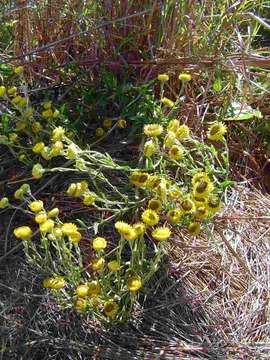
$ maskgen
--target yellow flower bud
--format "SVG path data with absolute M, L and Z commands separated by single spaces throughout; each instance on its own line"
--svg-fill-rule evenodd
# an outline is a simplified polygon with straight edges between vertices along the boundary
M 66 157 L 69 159 L 75 159 L 77 157 L 78 151 L 78 150 L 75 144 L 73 143 L 69 145 L 67 149 Z
M 116 260 L 112 260 L 114 261 L 110 261 L 107 265 L 110 271 L 115 272 L 119 271 L 120 269 L 120 263 Z
M 51 154 L 54 156 L 58 156 L 60 155 L 62 150 L 63 150 L 64 146 L 62 142 L 63 141 L 56 141 L 52 146 Z
M 42 126 L 39 122 L 35 122 L 31 125 L 33 126 L 31 127 L 34 134 L 37 134 L 43 129 Z
M 39 224 L 41 224 L 45 222 L 46 220 L 47 222 L 47 214 L 45 213 L 39 213 L 41 214 L 37 214 L 35 217 L 35 222 Z
M 121 129 L 123 129 L 127 127 L 127 121 L 125 119 L 121 119 L 117 121 L 117 127 Z
M 164 82 L 169 80 L 169 76 L 166 74 L 159 74 L 158 76 L 158 80 Z
M 54 119 L 59 117 L 60 115 L 60 114 L 59 110 L 56 109 L 53 113 L 52 117 L 54 118 Z
M 105 129 L 110 129 L 112 127 L 112 123 L 113 123 L 111 119 L 106 119 L 103 121 L 103 125 Z
M 18 66 L 14 69 L 14 73 L 18 75 L 22 73 L 23 73 L 24 69 L 24 67 L 22 66 Z
M 13 95 L 17 92 L 17 88 L 14 86 L 8 89 L 8 93 L 9 95 Z
M 4 86 L 0 86 L 0 97 L 4 96 L 6 93 L 6 87 Z
M 136 292 L 140 289 L 142 285 L 142 281 L 140 276 L 133 276 L 128 279 L 127 284 L 128 289 L 132 292 Z
M 78 297 L 83 298 L 87 296 L 88 294 L 89 289 L 88 285 L 84 284 L 80 285 L 76 288 L 76 293 Z
M 107 244 L 107 242 L 105 238 L 101 237 L 96 237 L 93 241 L 92 245 L 93 249 L 97 251 L 102 250 L 104 250 L 106 248 Z
M 192 78 L 190 74 L 186 73 L 181 73 L 179 76 L 179 80 L 182 81 L 190 81 Z
M 63 138 L 65 133 L 65 129 L 64 128 L 60 126 L 61 127 L 57 127 L 53 130 L 52 135 L 52 141 L 56 142 L 57 141 L 61 141 Z
M 34 201 L 29 204 L 29 208 L 32 209 L 30 210 L 36 213 L 41 212 L 39 211 L 43 210 L 43 201 L 39 200 L 35 201 Z
M 37 154 L 41 153 L 44 149 L 45 148 L 45 144 L 42 142 L 38 142 L 40 143 L 35 144 L 32 149 L 33 152 Z
M 163 97 L 161 100 L 162 103 L 167 106 L 172 108 L 173 106 L 174 108 L 174 102 L 166 97 Z
M 93 270 L 97 271 L 102 269 L 104 266 L 105 262 L 104 258 L 101 258 L 97 259 L 93 259 L 92 262 L 92 266 Z
M 87 301 L 83 298 L 78 298 L 77 300 L 76 298 L 73 304 L 74 309 L 78 312 L 81 313 L 81 312 L 85 312 L 87 308 Z
M 0 209 L 2 209 L 8 206 L 9 204 L 9 199 L 7 197 L 3 197 L 0 201 Z
M 41 152 L 40 154 L 44 159 L 48 161 L 49 160 L 51 160 L 52 156 L 52 152 L 50 147 L 45 146 Z
M 144 155 L 149 158 L 153 155 L 156 150 L 156 145 L 154 141 L 152 140 L 148 140 L 150 141 L 145 142 L 144 147 Z
M 83 200 L 83 204 L 88 206 L 93 204 L 95 202 L 96 198 L 96 194 L 95 194 L 92 192 L 85 194 Z
M 96 136 L 98 137 L 102 137 L 105 133 L 106 132 L 102 129 L 104 128 L 98 127 L 95 132 Z
M 15 143 L 17 141 L 18 137 L 19 136 L 15 133 L 13 133 L 9 135 L 9 138 L 10 142 Z
M 17 189 L 19 190 L 16 190 L 14 194 L 14 198 L 18 200 L 22 200 L 24 196 L 24 191 L 23 193 L 22 189 Z
M 51 218 L 53 218 L 58 217 L 59 213 L 59 209 L 58 208 L 54 208 L 52 209 L 48 212 L 48 216 Z
M 30 227 L 26 226 L 22 226 L 15 229 L 14 228 L 14 233 L 15 237 L 22 240 L 26 240 L 30 238 L 32 235 L 32 231 Z
M 55 224 L 53 220 L 49 219 L 49 220 L 44 221 L 46 222 L 41 223 L 39 227 L 40 231 L 40 232 L 45 233 L 49 232 L 53 230 Z
M 43 116 L 41 117 L 48 118 L 49 118 L 53 116 L 53 111 L 50 109 L 46 110 L 44 110 L 41 115 Z
M 43 279 L 43 287 L 45 288 L 49 288 L 53 289 L 58 290 L 64 287 L 65 285 L 65 281 L 63 277 L 59 276 L 56 277 Z
M 51 101 L 48 101 L 43 103 L 43 108 L 46 110 L 51 109 L 52 103 Z

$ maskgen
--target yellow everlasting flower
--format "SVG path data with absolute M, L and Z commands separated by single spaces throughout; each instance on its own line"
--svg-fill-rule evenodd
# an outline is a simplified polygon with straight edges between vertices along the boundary
M 19 189 L 14 192 L 14 198 L 17 200 L 22 200 L 25 194 L 24 193 L 20 187 Z
M 81 233 L 78 231 L 76 231 L 74 232 L 68 236 L 70 242 L 74 244 L 78 244 L 82 237 Z
M 207 136 L 209 140 L 216 141 L 220 141 L 224 139 L 224 136 L 227 131 L 227 129 L 226 125 L 221 122 L 216 122 L 210 126 L 207 132 Z
M 32 231 L 30 227 L 26 226 L 22 226 L 17 228 L 13 230 L 13 232 L 16 238 L 23 240 L 25 240 L 29 239 L 32 235 Z
M 156 199 L 152 199 L 150 200 L 149 200 L 148 204 L 148 208 L 158 213 L 162 208 L 162 204 L 160 200 Z
M 47 101 L 42 104 L 43 108 L 47 110 L 50 109 L 51 109 L 52 105 L 52 101 Z
M 91 264 L 93 269 L 93 270 L 97 271 L 102 269 L 104 267 L 105 263 L 105 262 L 104 258 L 95 258 L 97 259 L 93 259 Z
M 156 143 L 152 140 L 148 140 L 150 141 L 146 141 L 144 145 L 144 151 L 143 151 L 145 156 L 149 158 L 154 154 L 157 148 Z
M 94 297 L 98 296 L 101 292 L 101 287 L 99 283 L 96 281 L 94 280 L 89 283 L 88 284 L 88 295 L 92 297 Z
M 49 288 L 53 289 L 58 290 L 62 288 L 66 285 L 64 278 L 60 276 L 56 276 L 58 277 L 53 277 L 44 279 L 43 282 L 43 287 L 45 288 Z
M 43 212 L 44 213 L 40 213 L 35 216 L 35 222 L 39 224 L 41 224 L 45 222 L 46 220 L 47 222 L 47 214 Z
M 193 201 L 190 197 L 186 197 L 186 198 L 182 200 L 180 204 L 183 212 L 185 214 L 189 214 L 194 212 L 195 210 L 195 205 Z
M 166 74 L 159 74 L 158 76 L 158 80 L 162 82 L 165 82 L 169 80 L 169 76 Z
M 180 81 L 190 81 L 192 78 L 190 74 L 186 73 L 180 73 L 178 78 L 179 78 Z
M 53 111 L 50 109 L 42 111 L 42 117 L 46 118 L 50 118 L 53 117 Z
M 180 146 L 174 145 L 170 148 L 168 155 L 170 159 L 177 161 L 181 160 L 184 154 L 184 153 L 183 149 Z
M 195 218 L 199 219 L 203 219 L 207 218 L 209 213 L 208 209 L 204 206 L 200 206 L 196 208 L 195 217 Z
M 107 242 L 105 238 L 101 237 L 95 237 L 97 238 L 93 239 L 92 245 L 93 249 L 97 251 L 102 250 L 104 250 L 106 248 L 107 244 Z
M 84 194 L 83 200 L 83 204 L 88 206 L 93 204 L 95 202 L 97 195 L 95 193 L 91 192 Z
M 0 204 L 0 209 L 3 209 L 9 205 L 9 199 L 7 197 L 3 197 L 2 199 L 1 197 Z
M 43 201 L 39 200 L 37 200 L 32 202 L 29 204 L 29 208 L 32 209 L 30 210 L 36 213 L 40 212 L 43 208 Z
M 117 122 L 117 127 L 121 129 L 123 129 L 127 127 L 127 121 L 124 119 L 119 119 Z
M 98 127 L 95 132 L 95 133 L 97 137 L 101 137 L 104 136 L 105 132 L 103 129 L 104 128 Z
M 169 148 L 173 146 L 175 142 L 176 138 L 176 134 L 172 131 L 169 131 L 165 137 L 164 140 L 164 145 Z
M 162 134 L 163 130 L 163 127 L 161 125 L 157 124 L 151 124 L 147 125 L 144 125 L 144 134 L 151 137 L 156 137 Z
M 38 154 L 42 152 L 45 147 L 45 144 L 42 142 L 38 142 L 40 143 L 35 144 L 32 149 L 34 153 Z
M 37 134 L 43 129 L 42 126 L 39 122 L 34 122 L 31 127 L 33 132 L 35 133 L 33 134 Z
M 32 176 L 36 179 L 40 179 L 43 175 L 45 171 L 45 170 L 42 166 L 42 165 L 38 163 L 39 164 L 35 164 L 32 169 Z
M 214 213 L 219 211 L 222 207 L 221 201 L 220 200 L 217 196 L 213 195 L 210 195 L 207 200 L 206 205 L 206 206 L 208 209 L 210 211 Z
M 51 138 L 53 142 L 59 141 L 63 140 L 63 138 L 65 134 L 65 130 L 64 128 L 60 126 L 61 127 L 57 127 L 53 130 L 52 134 L 52 138 Z
M 138 187 L 142 187 L 141 188 L 145 187 L 147 182 L 148 178 L 149 175 L 147 173 L 139 172 L 136 171 L 132 173 L 129 178 L 132 184 L 133 184 Z
M 158 227 L 152 231 L 152 236 L 155 240 L 160 241 L 164 241 L 168 239 L 170 237 L 171 233 L 170 229 L 166 227 Z
M 59 117 L 60 115 L 60 114 L 59 110 L 55 109 L 55 111 L 53 113 L 52 117 L 55 119 Z
M 87 309 L 88 304 L 86 299 L 82 298 L 78 298 L 74 300 L 73 306 L 76 311 L 80 313 L 83 312 L 85 312 Z
M 7 91 L 9 95 L 13 95 L 17 92 L 17 88 L 14 86 L 10 88 L 9 87 L 8 91 Z
M 213 184 L 209 181 L 203 180 L 201 180 L 196 182 L 193 188 L 194 197 L 206 197 L 209 193 L 213 191 L 214 187 Z
M 60 155 L 62 150 L 63 150 L 64 146 L 62 142 L 63 141 L 57 141 L 52 145 L 51 152 L 52 156 L 54 156 L 55 157 Z
M 120 269 L 120 264 L 117 260 L 113 260 L 111 261 L 110 261 L 107 265 L 110 271 L 113 272 L 118 272 Z
M 186 138 L 189 137 L 190 131 L 189 127 L 187 125 L 183 124 L 184 125 L 180 125 L 176 132 L 176 135 L 177 139 L 181 140 Z
M 0 97 L 4 96 L 6 93 L 6 87 L 4 86 L 0 86 Z
M 49 219 L 39 225 L 40 232 L 44 233 L 51 232 L 54 227 L 55 224 L 53 220 Z
M 181 219 L 183 215 L 183 213 L 180 209 L 174 208 L 176 209 L 172 209 L 167 212 L 167 216 L 172 223 L 178 223 Z
M 103 125 L 105 129 L 110 129 L 111 128 L 113 123 L 111 119 L 106 119 L 103 121 Z
M 79 285 L 76 289 L 76 292 L 77 296 L 81 298 L 85 298 L 88 294 L 89 288 L 87 284 L 81 284 L 83 285 Z
M 174 107 L 174 102 L 168 98 L 167 97 L 163 97 L 161 100 L 162 103 L 167 106 L 171 108 Z
M 156 225 L 159 221 L 159 217 L 157 213 L 154 211 L 150 209 L 146 209 L 142 214 L 142 221 L 147 224 L 151 226 L 152 226 Z
M 176 186 L 173 187 L 173 189 L 172 187 L 168 193 L 169 197 L 174 200 L 175 200 L 179 199 L 182 195 L 182 193 L 180 189 Z
M 18 135 L 15 133 L 13 133 L 9 135 L 9 141 L 13 143 L 15 143 L 18 139 Z
M 115 227 L 116 229 L 126 240 L 131 241 L 135 240 L 138 236 L 137 233 L 134 228 L 130 225 L 126 223 L 121 221 L 117 221 L 115 224 Z
M 159 176 L 155 175 L 148 175 L 148 178 L 146 183 L 145 186 L 147 189 L 151 190 L 157 187 L 160 183 L 161 182 L 161 178 Z
M 167 130 L 168 132 L 171 131 L 175 133 L 179 127 L 180 125 L 180 121 L 176 119 L 171 119 L 173 120 L 170 120 L 167 126 Z
M 48 161 L 49 160 L 52 158 L 51 148 L 47 146 L 45 146 L 41 152 L 41 154 L 40 154 L 44 159 Z
M 129 291 L 133 292 L 137 292 L 142 286 L 142 282 L 141 277 L 137 275 L 138 276 L 133 276 L 128 279 L 127 282 L 127 286 L 129 290 Z
M 69 236 L 77 232 L 78 230 L 77 226 L 75 224 L 71 223 L 64 223 L 62 226 L 62 230 L 63 234 Z
M 192 183 L 193 187 L 197 182 L 199 182 L 203 181 L 210 182 L 210 180 L 208 176 L 205 172 L 197 172 L 193 175 L 192 179 Z
M 104 312 L 106 315 L 106 316 L 111 318 L 115 317 L 119 309 L 119 305 L 112 300 L 114 299 L 110 299 L 104 303 Z
M 133 227 L 136 232 L 138 237 L 143 235 L 144 234 L 146 229 L 144 224 L 139 222 L 140 223 L 137 223 L 133 224 Z
M 200 223 L 197 222 L 193 222 L 189 224 L 188 229 L 189 234 L 193 236 L 197 236 L 200 232 Z
M 53 218 L 58 217 L 59 213 L 59 208 L 56 207 L 56 208 L 51 209 L 48 213 L 48 217 Z
M 71 143 L 67 148 L 66 156 L 67 158 L 72 160 L 76 158 L 78 154 L 78 150 L 75 144 L 73 143 Z

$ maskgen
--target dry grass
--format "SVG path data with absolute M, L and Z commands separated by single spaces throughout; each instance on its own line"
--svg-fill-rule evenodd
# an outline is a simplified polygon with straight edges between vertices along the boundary
M 268 359 L 270 354 L 270 348 L 269 290 L 269 252 L 270 248 L 269 235 L 269 228 L 270 216 L 265 216 L 270 206 L 270 195 L 263 196 L 261 192 L 250 188 L 243 184 L 232 190 L 227 199 L 226 207 L 221 215 L 217 217 L 215 223 L 209 230 L 209 234 L 202 238 L 197 239 L 191 242 L 189 238 L 181 235 L 170 244 L 170 255 L 173 260 L 174 270 L 183 282 L 183 286 L 189 290 L 195 310 L 198 305 L 203 307 L 212 323 L 227 352 L 234 359 L 255 358 Z

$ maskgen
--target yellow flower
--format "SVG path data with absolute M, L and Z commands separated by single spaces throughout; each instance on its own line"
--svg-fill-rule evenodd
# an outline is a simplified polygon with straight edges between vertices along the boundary
M 11 102 L 12 102 L 13 105 L 18 105 L 23 98 L 19 95 L 18 95 L 14 97 Z
M 179 76 L 179 80 L 182 81 L 190 81 L 192 78 L 190 74 L 186 73 L 180 73 Z
M 95 202 L 96 198 L 96 194 L 92 192 L 91 192 L 84 194 L 83 200 L 83 204 L 88 206 L 93 204 Z
M 176 132 L 180 125 L 180 121 L 176 119 L 172 119 L 172 121 L 171 119 L 167 126 L 167 131 L 170 132 L 168 131 Z
M 17 189 L 14 193 L 14 198 L 17 200 L 22 200 L 24 196 L 24 193 L 20 187 L 19 189 Z
M 87 304 L 88 306 L 86 299 L 82 298 L 78 298 L 74 300 L 73 306 L 76 311 L 80 313 L 81 312 L 85 312 L 87 308 Z
M 172 223 L 178 223 L 181 219 L 183 215 L 182 211 L 180 209 L 174 208 L 176 209 L 172 209 L 167 212 L 167 216 Z
M 71 143 L 67 148 L 67 149 L 66 157 L 71 160 L 76 158 L 78 154 L 78 150 L 75 144 L 73 143 Z
M 105 263 L 105 262 L 104 258 L 95 258 L 97 259 L 93 259 L 92 262 L 92 266 L 93 270 L 97 271 L 102 269 L 104 267 Z
M 115 223 L 115 227 L 116 229 L 126 240 L 131 241 L 135 240 L 138 236 L 136 231 L 135 230 L 132 226 L 124 222 L 120 221 L 119 221 Z
M 18 104 L 18 106 L 23 107 L 26 105 L 27 101 L 28 100 L 24 97 L 22 97 Z
M 179 126 L 178 130 L 177 128 L 176 135 L 177 139 L 181 140 L 186 138 L 190 136 L 189 135 L 190 131 L 188 126 L 184 124 L 180 126 Z
M 52 101 L 48 101 L 46 102 L 45 102 L 42 104 L 44 109 L 49 110 L 47 109 L 51 109 L 52 103 Z
M 155 175 L 148 175 L 148 177 L 147 181 L 145 185 L 146 188 L 151 190 L 155 188 L 160 184 L 161 180 L 161 178 L 159 176 Z
M 168 98 L 167 97 L 163 97 L 161 100 L 162 103 L 167 106 L 172 108 L 173 106 L 174 108 L 174 102 Z
M 64 128 L 60 126 L 61 127 L 57 127 L 53 130 L 52 135 L 52 141 L 54 142 L 63 140 L 63 138 L 65 134 L 65 130 Z
M 127 121 L 125 119 L 121 119 L 117 121 L 117 124 L 118 128 L 123 129 L 127 127 Z
M 148 140 L 150 141 L 145 142 L 144 147 L 144 155 L 149 158 L 150 157 L 154 154 L 157 148 L 157 147 L 154 141 L 152 140 Z
M 154 211 L 150 209 L 146 209 L 142 214 L 142 221 L 147 224 L 151 226 L 152 226 L 156 225 L 159 221 L 159 217 L 157 213 Z
M 169 183 L 165 178 L 161 178 L 159 183 L 155 189 L 153 190 L 156 192 L 163 202 L 166 200 Z
M 78 229 L 76 225 L 72 223 L 64 223 L 62 226 L 62 230 L 63 234 L 69 236 L 78 231 Z
M 104 136 L 105 132 L 103 129 L 104 128 L 98 127 L 95 132 L 95 133 L 97 137 L 101 137 Z
M 83 285 L 79 285 L 76 289 L 76 292 L 77 296 L 81 298 L 85 298 L 88 294 L 89 288 L 87 284 L 81 284 Z
M 193 236 L 197 236 L 200 232 L 200 223 L 196 222 L 193 222 L 189 224 L 188 229 L 189 234 Z
M 106 315 L 106 316 L 111 318 L 115 317 L 119 309 L 119 305 L 112 300 L 114 299 L 110 299 L 104 303 L 104 312 Z
M 59 117 L 60 113 L 59 110 L 56 109 L 53 113 L 52 117 L 55 119 Z
M 50 109 L 42 111 L 42 117 L 47 118 L 53 117 L 53 111 Z
M 110 271 L 114 272 L 118 272 L 120 269 L 120 263 L 116 260 L 112 260 L 114 261 L 110 261 L 107 265 Z
M 71 183 L 68 188 L 67 190 L 67 194 L 70 196 L 75 196 L 75 193 L 77 188 L 77 184 L 75 183 Z
M 195 197 L 206 197 L 209 193 L 213 191 L 214 187 L 212 183 L 210 181 L 202 180 L 201 180 L 196 182 L 193 188 L 193 192 Z
M 194 212 L 195 210 L 195 205 L 191 198 L 189 197 L 187 197 L 183 199 L 180 204 L 184 214 L 189 214 Z
M 51 152 L 52 156 L 59 156 L 64 147 L 63 143 L 60 141 L 56 141 L 52 146 Z
M 0 97 L 4 96 L 6 94 L 6 90 L 5 86 L 0 86 Z
M 169 192 L 168 194 L 171 199 L 175 200 L 180 198 L 182 194 L 181 190 L 177 187 L 173 187 Z
M 133 184 L 138 187 L 145 187 L 148 179 L 148 175 L 147 173 L 139 172 L 136 171 L 132 173 L 129 178 L 132 184 Z
M 145 226 L 144 224 L 139 222 L 140 223 L 137 223 L 133 224 L 133 227 L 136 232 L 138 237 L 143 235 L 144 234 L 146 229 L 145 230 Z
M 42 152 L 45 147 L 45 144 L 42 142 L 38 142 L 40 143 L 35 144 L 32 149 L 34 153 L 38 154 Z
M 161 125 L 157 124 L 151 124 L 147 125 L 144 125 L 144 134 L 151 137 L 155 137 L 161 135 L 163 131 L 163 127 Z
M 221 122 L 216 122 L 210 126 L 207 132 L 207 136 L 209 140 L 218 141 L 220 141 L 224 139 L 224 136 L 227 131 L 227 127 Z
M 196 206 L 197 207 L 201 207 L 201 206 L 205 207 L 207 202 L 207 198 L 202 197 L 202 198 L 197 196 L 193 196 L 193 200 Z
M 112 127 L 112 123 L 113 123 L 111 119 L 106 119 L 103 121 L 103 125 L 105 129 L 110 129 Z
M 208 209 L 210 211 L 214 213 L 219 211 L 222 207 L 221 201 L 220 200 L 217 196 L 213 195 L 210 195 L 207 200 L 206 205 L 206 206 Z
M 106 247 L 107 246 L 107 242 L 105 238 L 101 237 L 96 237 L 93 241 L 92 245 L 93 249 L 97 251 L 102 250 L 104 250 Z
M 148 204 L 148 208 L 158 213 L 162 208 L 162 204 L 160 200 L 156 199 L 152 199 L 150 200 L 149 200 Z
M 30 227 L 26 226 L 22 226 L 17 228 L 13 231 L 16 238 L 20 239 L 25 240 L 29 239 L 32 235 L 32 231 Z
M 159 74 L 158 76 L 158 80 L 164 82 L 169 80 L 169 76 L 166 74 Z
M 23 192 L 24 194 L 29 193 L 30 193 L 31 189 L 30 190 L 30 185 L 27 183 L 23 184 L 20 188 Z
M 170 131 L 169 131 L 165 137 L 164 140 L 164 145 L 169 148 L 173 146 L 175 142 L 176 136 L 174 132 Z
M 54 227 L 55 224 L 53 220 L 49 219 L 39 225 L 40 232 L 44 233 L 51 232 Z
M 18 135 L 15 133 L 13 133 L 9 135 L 9 141 L 13 143 L 15 143 L 18 139 Z
M 17 88 L 14 86 L 8 89 L 8 93 L 9 95 L 13 95 L 17 92 Z
M 39 200 L 35 201 L 34 201 L 29 204 L 29 208 L 32 209 L 30 210 L 36 213 L 40 212 L 43 208 L 43 201 Z
M 182 158 L 184 154 L 184 152 L 182 148 L 176 145 L 173 145 L 169 151 L 168 155 L 170 159 L 177 161 L 182 159 Z
M 66 285 L 64 278 L 60 276 L 56 276 L 58 277 L 53 277 L 44 279 L 43 282 L 43 287 L 45 288 L 49 288 L 53 289 L 58 290 L 62 288 Z
M 58 208 L 54 208 L 52 209 L 48 212 L 48 216 L 51 218 L 53 218 L 58 217 L 59 213 L 59 209 Z
M 92 280 L 94 281 L 91 281 L 88 285 L 88 295 L 92 297 L 94 297 L 98 296 L 101 292 L 101 288 L 100 284 L 96 281 Z
M 193 175 L 192 180 L 192 184 L 193 186 L 198 182 L 204 181 L 209 182 L 210 180 L 208 176 L 205 172 L 197 172 Z
M 168 239 L 170 237 L 171 233 L 170 229 L 166 227 L 158 227 L 152 231 L 152 236 L 155 240 L 160 241 L 164 241 Z
M 7 197 L 3 197 L 2 199 L 1 197 L 0 204 L 0 209 L 2 209 L 8 206 L 9 204 L 9 199 Z
M 45 171 L 41 164 L 37 163 L 39 164 L 35 164 L 32 169 L 32 176 L 36 179 L 40 179 L 43 175 Z
M 208 213 L 209 213 L 207 208 L 203 206 L 200 206 L 196 208 L 195 217 L 198 219 L 204 219 L 208 217 Z
M 51 149 L 49 147 L 45 146 L 41 152 L 41 156 L 46 160 L 47 160 L 47 161 L 51 159 L 52 157 Z
M 33 108 L 29 107 L 28 107 L 25 112 L 25 115 L 28 117 L 32 117 L 33 115 Z
M 45 222 L 46 220 L 47 222 L 47 214 L 43 212 L 44 213 L 37 214 L 35 217 L 35 222 L 39 224 L 41 224 Z
M 63 234 L 62 232 L 62 228 L 59 226 L 55 227 L 54 228 L 52 232 L 53 234 L 56 238 L 61 238 Z
M 75 232 L 68 236 L 69 239 L 71 243 L 76 244 L 78 244 L 82 237 L 81 233 L 78 231 Z
M 31 125 L 33 126 L 31 127 L 33 132 L 35 133 L 33 134 L 37 134 L 43 129 L 41 124 L 39 122 L 35 122 Z
M 140 276 L 134 276 L 130 277 L 127 281 L 127 286 L 129 290 L 129 291 L 133 292 L 137 292 L 142 286 L 142 281 Z

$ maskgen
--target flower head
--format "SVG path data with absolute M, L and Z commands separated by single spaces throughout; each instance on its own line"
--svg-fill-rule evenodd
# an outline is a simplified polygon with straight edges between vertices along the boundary
M 40 232 L 44 233 L 51 232 L 54 227 L 55 224 L 53 220 L 49 219 L 44 222 L 42 222 L 39 226 Z
M 59 208 L 56 207 L 56 208 L 51 209 L 48 213 L 48 217 L 53 218 L 57 217 L 59 214 Z
M 147 125 L 144 125 L 144 134 L 151 137 L 156 137 L 162 134 L 163 130 L 163 127 L 161 125 L 157 124 L 151 124 Z
M 162 103 L 167 106 L 171 108 L 174 107 L 174 102 L 168 98 L 167 97 L 163 97 L 161 100 Z
M 139 222 L 140 223 L 137 223 L 133 224 L 133 227 L 136 232 L 138 237 L 143 235 L 145 232 L 145 226 L 144 224 Z
M 59 126 L 60 127 L 57 127 L 53 130 L 52 135 L 52 141 L 54 142 L 63 140 L 63 138 L 65 134 L 65 129 L 63 127 Z
M 210 126 L 207 132 L 207 136 L 209 140 L 218 141 L 220 141 L 224 139 L 224 136 L 227 131 L 227 127 L 221 122 L 216 122 Z
M 4 96 L 6 93 L 6 87 L 4 86 L 0 86 L 0 97 Z
M 222 207 L 222 205 L 220 199 L 215 195 L 210 195 L 207 200 L 206 205 L 206 206 L 208 209 L 210 211 L 214 213 L 219 211 Z
M 42 212 L 40 213 L 35 216 L 35 222 L 39 224 L 41 224 L 45 222 L 46 220 L 47 222 L 47 214 L 44 212 Z
M 87 284 L 81 284 L 83 285 L 79 285 L 76 289 L 76 293 L 78 297 L 83 298 L 87 296 L 88 294 L 89 288 Z
M 22 226 L 17 228 L 13 231 L 16 238 L 23 240 L 25 240 L 29 239 L 32 235 L 32 231 L 30 227 L 26 226 Z
M 111 261 L 107 264 L 107 265 L 110 271 L 112 272 L 116 272 L 120 270 L 120 264 L 117 260 L 113 260 Z
M 144 147 L 144 151 L 143 151 L 145 156 L 149 158 L 154 154 L 157 148 L 156 143 L 152 140 L 147 140 L 149 141 L 145 142 Z
M 119 309 L 119 305 L 112 300 L 114 299 L 110 299 L 104 303 L 104 312 L 106 316 L 111 318 L 115 317 Z
M 195 206 L 194 202 L 193 201 L 190 197 L 185 197 L 187 198 L 182 199 L 181 203 L 180 203 L 182 210 L 184 214 L 189 214 L 194 212 L 196 207 Z
M 103 128 L 102 127 L 98 127 L 95 132 L 95 133 L 97 137 L 100 137 L 104 136 L 105 132 Z
M 69 236 L 77 232 L 78 230 L 77 226 L 75 224 L 71 223 L 64 223 L 62 226 L 62 233 L 65 235 Z
M 209 182 L 210 180 L 208 176 L 205 172 L 199 172 L 201 171 L 197 172 L 193 175 L 192 180 L 192 185 L 194 186 L 197 182 L 204 181 Z
M 43 175 L 45 171 L 45 170 L 42 166 L 42 165 L 38 163 L 34 165 L 32 169 L 32 176 L 36 179 L 40 179 Z
M 140 276 L 134 276 L 130 277 L 127 281 L 127 286 L 129 290 L 129 291 L 133 292 L 137 292 L 142 286 L 142 281 Z
M 36 213 L 41 212 L 39 211 L 43 210 L 43 201 L 39 200 L 35 201 L 34 201 L 29 204 L 29 208 L 32 209 L 30 210 Z
M 208 209 L 204 206 L 200 206 L 196 208 L 195 217 L 195 218 L 199 219 L 203 219 L 207 218 L 209 213 Z
M 213 191 L 214 187 L 210 180 L 201 180 L 196 182 L 193 188 L 194 196 L 197 197 L 206 197 L 209 193 Z
M 85 312 L 87 308 L 88 303 L 87 303 L 86 299 L 82 298 L 78 297 L 80 298 L 75 299 L 73 305 L 74 308 L 77 312 L 82 313 L 80 312 Z
M 158 227 L 152 231 L 152 236 L 155 240 L 160 241 L 164 241 L 168 239 L 170 237 L 171 233 L 170 229 L 167 227 Z
M 158 199 L 151 199 L 148 203 L 148 208 L 158 213 L 162 208 L 162 204 L 160 200 Z
M 180 73 L 178 78 L 179 78 L 180 81 L 189 81 L 193 78 L 192 77 L 190 74 L 186 73 Z
M 180 121 L 177 119 L 174 119 L 170 120 L 167 126 L 167 131 L 170 132 L 168 131 L 176 132 L 180 125 Z
M 105 129 L 110 129 L 111 128 L 113 123 L 111 119 L 106 119 L 103 121 L 103 125 Z
M 132 173 L 129 178 L 132 184 L 133 184 L 138 187 L 142 187 L 141 188 L 145 187 L 149 176 L 147 173 L 139 172 L 136 171 Z
M 177 145 L 173 145 L 169 151 L 168 155 L 170 159 L 177 161 L 182 159 L 184 153 L 183 149 L 179 146 Z
M 34 153 L 38 154 L 42 152 L 45 147 L 45 144 L 42 142 L 38 142 L 40 143 L 35 144 L 32 149 Z
M 89 192 L 83 195 L 83 204 L 87 206 L 92 205 L 95 201 L 97 196 L 96 194 L 92 192 Z
M 138 236 L 136 231 L 135 230 L 132 226 L 124 222 L 120 221 L 119 221 L 115 223 L 115 227 L 116 229 L 126 240 L 131 241 L 135 240 Z
M 97 259 L 93 259 L 91 264 L 93 269 L 93 270 L 97 271 L 102 269 L 104 267 L 105 263 L 105 262 L 104 258 L 95 258 Z
M 151 226 L 152 226 L 156 225 L 159 221 L 159 217 L 157 213 L 154 211 L 150 209 L 146 209 L 142 214 L 142 221 L 147 224 Z
M 195 236 L 197 236 L 200 232 L 200 223 L 196 222 L 191 222 L 188 227 L 188 231 L 190 235 Z
M 101 287 L 99 283 L 97 281 L 93 280 L 89 283 L 88 284 L 88 295 L 92 297 L 94 297 L 98 296 L 101 292 Z
M 43 287 L 45 288 L 49 288 L 57 290 L 62 288 L 66 285 L 65 282 L 64 278 L 60 276 L 56 276 L 58 277 L 53 277 L 44 279 L 43 282 Z
M 102 250 L 104 250 L 106 248 L 107 244 L 107 242 L 105 238 L 101 237 L 95 237 L 97 238 L 93 239 L 92 245 L 93 249 L 97 251 Z
M 167 212 L 167 216 L 172 223 L 178 223 L 181 219 L 183 215 L 183 213 L 180 209 L 174 208 L 176 209 L 172 209 Z
M 173 146 L 175 142 L 176 136 L 174 132 L 172 131 L 168 131 L 168 132 L 164 139 L 164 145 L 169 148 Z
M 124 119 L 119 119 L 117 122 L 117 127 L 121 129 L 123 129 L 127 127 L 127 121 Z
M 0 199 L 0 209 L 3 209 L 9 205 L 9 199 L 6 197 L 4 197 Z
M 166 74 L 159 74 L 158 76 L 158 80 L 162 82 L 165 82 L 169 80 L 169 76 Z
M 176 132 L 176 137 L 180 140 L 184 139 L 188 137 L 190 132 L 189 127 L 187 125 L 183 124 L 184 125 L 180 125 Z

